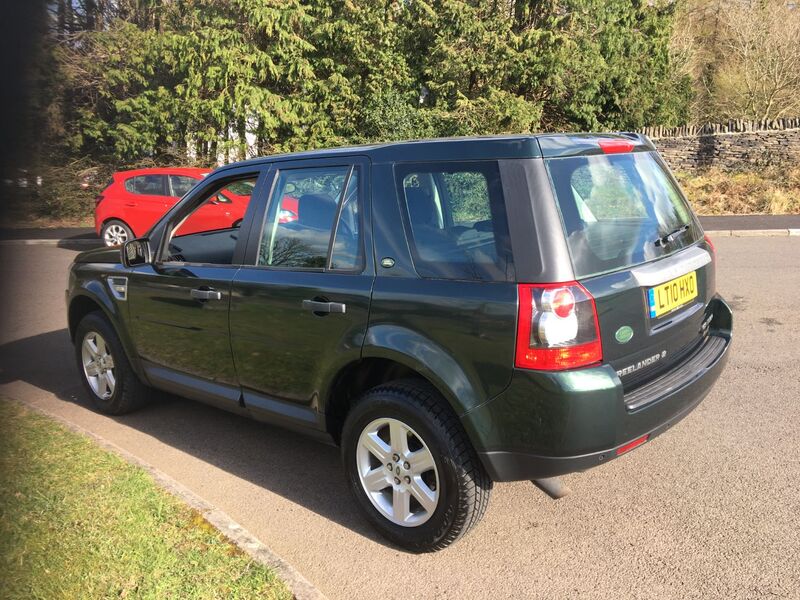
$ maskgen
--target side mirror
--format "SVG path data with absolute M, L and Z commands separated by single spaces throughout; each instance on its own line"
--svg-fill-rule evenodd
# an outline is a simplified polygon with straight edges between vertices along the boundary
M 121 254 L 122 264 L 126 267 L 132 267 L 144 264 L 149 264 L 151 261 L 151 254 L 150 243 L 147 238 L 140 238 L 125 242 L 121 249 Z

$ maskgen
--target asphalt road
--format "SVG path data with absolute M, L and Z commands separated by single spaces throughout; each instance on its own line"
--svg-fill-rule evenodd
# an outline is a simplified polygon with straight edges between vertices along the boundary
M 709 216 L 701 216 L 700 220 L 703 227 L 706 231 L 725 230 L 757 230 L 780 229 L 800 229 L 800 214 L 794 214 L 790 215 L 731 215 Z
M 0 240 L 38 240 L 47 239 L 60 240 L 67 242 L 78 240 L 97 240 L 99 243 L 99 239 L 93 228 L 88 227 L 48 228 L 43 227 L 37 228 L 32 228 L 20 227 L 18 228 L 0 228 Z
M 620 459 L 592 471 L 567 477 L 573 495 L 554 502 L 526 482 L 497 485 L 485 520 L 457 545 L 435 555 L 409 555 L 378 540 L 356 511 L 344 483 L 337 450 L 200 404 L 173 397 L 130 416 L 110 419 L 91 411 L 80 386 L 66 333 L 63 297 L 67 266 L 75 252 L 54 247 L 0 247 L 0 281 L 4 287 L 0 329 L 0 393 L 42 406 L 108 439 L 164 471 L 236 519 L 279 553 L 331 598 L 615 598 L 800 598 L 800 310 L 800 238 L 720 238 L 715 240 L 719 257 L 718 287 L 735 309 L 735 346 L 726 373 L 703 404 L 673 430 Z

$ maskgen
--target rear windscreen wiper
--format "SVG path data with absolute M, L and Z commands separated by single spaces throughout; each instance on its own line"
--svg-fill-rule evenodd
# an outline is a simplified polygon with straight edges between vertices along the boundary
M 663 246 L 674 241 L 678 237 L 690 229 L 690 224 L 686 224 L 657 239 L 654 242 L 656 246 Z

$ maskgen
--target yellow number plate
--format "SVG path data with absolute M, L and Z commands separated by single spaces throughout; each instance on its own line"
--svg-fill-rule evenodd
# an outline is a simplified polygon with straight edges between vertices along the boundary
M 656 318 L 672 311 L 696 298 L 698 294 L 696 276 L 696 270 L 649 289 L 647 294 L 649 307 L 649 313 L 651 318 Z

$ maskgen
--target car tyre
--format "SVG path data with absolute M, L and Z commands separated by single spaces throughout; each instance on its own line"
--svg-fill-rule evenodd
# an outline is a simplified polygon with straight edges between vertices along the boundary
M 121 415 L 135 410 L 147 403 L 151 396 L 152 389 L 142 383 L 132 369 L 118 336 L 112 325 L 102 313 L 98 311 L 87 314 L 79 323 L 75 332 L 75 354 L 78 370 L 84 385 L 94 405 L 100 412 L 111 415 Z
M 111 219 L 103 224 L 101 231 L 101 237 L 105 245 L 109 247 L 119 246 L 135 237 L 130 227 L 121 220 Z
M 488 505 L 492 484 L 458 418 L 440 394 L 428 383 L 415 380 L 401 380 L 373 388 L 360 397 L 347 415 L 342 432 L 342 455 L 348 482 L 360 508 L 377 531 L 396 545 L 413 552 L 429 552 L 441 550 L 459 539 L 481 519 Z

